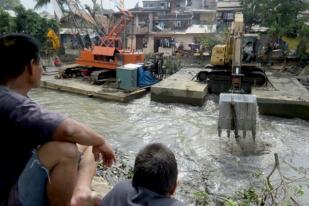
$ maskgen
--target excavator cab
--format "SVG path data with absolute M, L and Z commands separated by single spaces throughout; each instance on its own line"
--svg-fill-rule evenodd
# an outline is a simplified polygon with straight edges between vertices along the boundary
M 243 44 L 242 60 L 242 64 L 253 64 L 258 63 L 258 60 L 261 55 L 260 42 L 260 36 L 257 34 L 245 34 L 243 35 L 243 39 L 242 46 Z

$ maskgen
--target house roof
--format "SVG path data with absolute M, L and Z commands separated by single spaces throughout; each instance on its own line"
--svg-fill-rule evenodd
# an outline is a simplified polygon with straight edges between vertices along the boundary
M 60 30 L 60 32 L 58 33 L 63 34 L 74 34 L 79 33 L 81 35 L 92 34 L 96 32 L 94 29 L 85 28 L 81 29 L 73 28 L 65 28 L 61 27 Z
M 40 16 L 44 18 L 51 19 L 55 19 L 54 15 L 53 15 L 46 11 L 42 11 L 44 12 L 39 13 Z
M 119 51 L 115 48 L 111 47 L 95 46 L 93 49 L 92 54 L 95 55 L 111 56 L 115 56 L 114 55 L 116 51 L 118 53 Z
M 186 31 L 185 32 L 185 33 L 190 34 L 194 34 L 211 33 L 215 33 L 216 31 L 216 25 L 193 25 L 189 27 L 188 27 Z
M 152 13 L 160 11 L 167 11 L 170 9 L 164 8 L 148 8 L 139 7 L 135 8 L 129 9 L 130 12 L 135 13 Z
M 241 3 L 238 1 L 221 1 L 217 2 L 217 7 L 220 8 L 230 8 L 241 7 Z
M 210 9 L 191 9 L 186 11 L 191 11 L 195 13 L 216 13 L 216 12 L 215 8 L 214 10 Z

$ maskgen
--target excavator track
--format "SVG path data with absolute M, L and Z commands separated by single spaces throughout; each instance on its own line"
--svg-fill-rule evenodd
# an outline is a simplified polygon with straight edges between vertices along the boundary
M 217 68 L 208 68 L 203 71 L 199 72 L 196 77 L 198 81 L 207 83 L 209 86 L 210 92 L 212 92 L 218 94 L 222 92 L 226 92 L 231 86 L 232 80 L 232 73 L 231 69 Z M 243 75 L 242 80 L 242 84 L 246 92 L 246 93 L 250 93 L 252 85 L 253 86 L 263 86 L 267 81 L 267 77 L 263 69 L 255 67 L 256 68 L 247 67 L 249 68 L 242 68 L 242 70 L 241 74 Z M 220 87 L 218 90 L 218 85 L 220 85 Z

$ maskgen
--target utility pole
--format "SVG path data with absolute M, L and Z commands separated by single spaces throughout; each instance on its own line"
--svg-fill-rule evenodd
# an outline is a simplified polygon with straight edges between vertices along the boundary
M 125 9 L 124 0 L 119 0 L 119 6 L 121 9 Z

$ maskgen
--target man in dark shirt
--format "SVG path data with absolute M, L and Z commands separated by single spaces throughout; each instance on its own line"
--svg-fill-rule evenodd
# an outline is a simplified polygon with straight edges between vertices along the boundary
M 177 184 L 177 174 L 178 176 L 177 163 L 174 154 L 165 145 L 158 143 L 154 143 L 147 146 L 139 152 L 135 160 L 133 180 L 118 183 L 103 199 L 100 206 L 173 206 L 184 206 L 184 204 L 177 200 L 171 197 L 175 192 Z
M 31 89 L 39 86 L 42 72 L 42 66 L 40 62 L 39 49 L 35 40 L 28 35 L 16 34 L 11 34 L 0 37 L 0 111 L 1 141 L 0 160 L 1 164 L 0 177 L 0 206 L 8 205 L 41 206 L 47 205 L 56 206 L 81 206 L 86 204 L 92 197 L 90 186 L 92 178 L 95 173 L 96 165 L 95 161 L 102 157 L 105 165 L 110 166 L 115 160 L 114 152 L 103 136 L 82 124 L 56 113 L 48 112 L 26 96 Z

